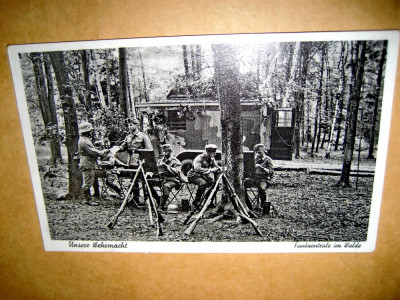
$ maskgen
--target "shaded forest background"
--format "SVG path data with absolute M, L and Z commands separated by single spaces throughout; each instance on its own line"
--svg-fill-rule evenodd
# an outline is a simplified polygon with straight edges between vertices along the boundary
M 368 149 L 368 158 L 373 159 L 379 136 L 379 119 L 381 110 L 387 41 L 336 41 L 332 42 L 288 42 L 261 44 L 231 45 L 193 45 L 108 49 L 99 49 L 34 53 L 20 53 L 20 59 L 35 145 L 47 145 L 51 150 L 50 166 L 64 161 L 60 151 L 66 146 L 70 193 L 75 194 L 80 190 L 79 172 L 73 158 L 77 150 L 78 124 L 86 119 L 94 125 L 97 140 L 105 142 L 110 130 L 115 130 L 123 138 L 125 131 L 125 118 L 138 116 L 134 104 L 166 100 L 168 94 L 175 93 L 194 100 L 207 97 L 231 103 L 254 98 L 271 107 L 290 107 L 295 109 L 295 119 L 293 147 L 294 157 L 299 158 L 302 151 L 312 157 L 317 153 L 323 152 L 328 160 L 332 150 L 343 150 L 343 171 L 338 185 L 348 186 L 351 163 L 357 140 L 362 147 Z M 149 110 L 147 114 L 153 118 L 144 130 L 154 130 L 162 120 L 157 120 L 157 112 Z M 223 62 L 222 47 L 229 49 L 229 62 Z M 240 105 L 235 108 L 225 105 L 225 115 L 230 115 L 229 109 L 240 109 Z M 191 117 L 183 108 L 181 114 L 186 117 Z

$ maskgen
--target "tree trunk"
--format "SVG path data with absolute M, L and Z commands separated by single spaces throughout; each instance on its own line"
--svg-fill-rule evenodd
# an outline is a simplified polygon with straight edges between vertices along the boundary
M 319 118 L 318 131 L 316 145 L 315 152 L 318 153 L 320 144 L 321 137 L 322 117 L 322 96 L 323 92 L 324 74 L 323 76 L 325 69 L 325 58 L 326 52 L 325 48 L 322 49 L 321 58 L 321 64 L 320 83 L 319 88 L 317 101 L 318 111 L 318 120 Z
M 61 153 L 60 137 L 59 132 L 57 114 L 54 96 L 54 86 L 52 74 L 51 69 L 51 64 L 49 60 L 49 57 L 45 57 L 44 60 L 45 71 L 47 83 L 47 97 L 50 109 L 52 126 L 51 127 L 51 150 L 52 156 L 50 160 L 51 164 L 56 164 L 57 160 L 63 161 Z
M 325 154 L 325 158 L 330 158 L 330 155 L 332 143 L 333 133 L 336 121 L 338 109 L 338 104 L 340 100 L 340 96 L 338 93 L 337 97 L 335 107 L 334 115 L 331 123 L 331 127 L 328 139 L 328 144 L 327 149 Z
M 341 125 L 343 118 L 343 113 L 344 103 L 345 93 L 347 85 L 346 73 L 347 55 L 346 47 L 347 43 L 346 42 L 342 42 L 342 46 L 340 62 L 340 68 L 342 84 L 341 85 L 340 100 L 339 98 L 338 106 L 339 114 L 337 120 L 337 131 L 335 145 L 335 150 L 338 150 L 340 139 L 341 129 Z
M 350 184 L 349 180 L 350 176 L 351 165 L 353 154 L 355 141 L 357 129 L 357 120 L 358 110 L 360 102 L 361 96 L 361 89 L 363 82 L 365 59 L 366 41 L 357 41 L 355 45 L 356 54 L 355 59 L 353 63 L 355 70 L 353 85 L 349 101 L 350 103 L 350 108 L 348 112 L 347 131 L 347 137 L 345 147 L 341 177 L 336 186 L 350 187 Z
M 196 68 L 197 78 L 201 78 L 202 64 L 202 56 L 201 45 L 196 45 Z
M 144 68 L 143 61 L 140 50 L 138 47 L 139 58 L 141 63 L 142 76 L 143 82 L 143 86 L 144 92 L 145 102 L 149 102 L 149 98 L 147 93 L 147 89 L 145 73 Z
M 189 82 L 190 76 L 189 65 L 188 60 L 188 56 L 187 47 L 186 45 L 182 45 L 183 55 L 183 61 L 185 72 L 185 81 L 187 93 L 190 93 L 191 89 Z
M 110 50 L 108 49 L 105 50 L 106 69 L 106 77 L 107 101 L 108 107 L 112 107 L 111 91 L 111 87 L 110 68 L 110 64 L 109 60 Z
M 191 65 L 191 71 L 192 69 L 191 76 L 193 80 L 197 79 L 195 77 L 196 64 L 195 59 L 195 54 L 194 45 L 191 45 L 190 48 Z
M 90 64 L 90 59 L 89 55 L 90 55 L 87 50 L 80 50 L 82 66 L 83 82 L 85 90 L 84 93 L 84 99 L 86 111 L 88 112 L 88 116 L 89 120 L 91 120 L 93 116 L 93 112 L 91 100 L 90 95 L 90 74 L 89 70 Z
M 223 165 L 227 167 L 226 173 L 228 178 L 232 183 L 243 204 L 245 204 L 244 198 L 243 177 L 243 148 L 240 99 L 239 74 L 239 66 L 235 46 L 224 44 L 222 45 L 212 45 L 212 49 L 214 54 L 215 74 L 218 90 L 220 104 L 221 118 L 222 144 L 222 159 Z
M 54 99 L 53 85 L 51 71 L 43 54 L 39 53 L 32 53 L 30 57 L 33 63 L 33 69 L 35 76 L 35 80 L 38 97 L 38 101 L 47 137 L 50 141 L 51 157 L 49 161 L 50 164 L 56 164 L 57 159 L 62 161 L 58 130 L 58 124 Z
M 39 106 L 40 108 L 45 128 L 50 125 L 52 121 L 50 108 L 47 97 L 47 90 L 44 73 L 43 67 L 42 54 L 40 53 L 31 53 L 30 57 L 33 63 L 33 69 L 35 76 L 36 90 L 37 90 Z
M 315 147 L 315 152 L 319 152 L 318 151 L 320 141 L 321 127 L 320 122 L 321 124 L 321 113 L 322 91 L 323 84 L 324 62 L 324 53 L 322 53 L 321 63 L 320 80 L 317 98 L 316 109 L 314 125 L 314 136 L 312 141 L 311 152 L 311 157 L 315 156 L 314 155 L 314 145 Z
M 128 85 L 127 80 L 127 61 L 126 59 L 127 57 L 125 48 L 119 48 L 119 60 L 120 90 L 120 108 L 125 118 L 127 118 L 130 116 L 129 107 L 129 103 L 127 85 Z
M 355 64 L 356 58 L 354 58 L 355 47 L 353 42 L 351 42 L 350 50 L 351 56 L 351 61 L 350 65 L 351 71 L 351 82 L 353 82 L 354 84 L 355 79 L 356 69 Z M 350 96 L 347 105 L 345 120 L 346 120 L 345 127 L 344 136 L 343 145 L 346 145 L 347 141 L 348 133 L 348 123 L 349 125 L 348 119 L 350 114 L 349 113 L 351 104 L 350 101 Z M 353 85 L 349 85 L 349 95 L 351 96 L 353 93 L 352 88 L 353 90 Z
M 64 60 L 64 54 L 61 52 L 49 52 L 50 57 L 55 75 L 63 111 L 65 127 L 65 135 L 66 137 L 65 142 L 67 150 L 68 160 L 69 190 L 70 195 L 75 197 L 80 195 L 82 180 L 82 176 L 79 170 L 77 162 L 73 159 L 74 155 L 78 150 L 78 142 L 79 136 L 77 115 L 68 73 Z
M 375 100 L 373 113 L 372 124 L 370 130 L 370 142 L 368 155 L 368 159 L 373 159 L 374 157 L 373 152 L 374 154 L 375 140 L 375 132 L 377 125 L 378 116 L 379 100 L 381 97 L 382 86 L 383 76 L 383 72 L 386 59 L 387 44 L 387 40 L 383 41 L 383 42 L 381 58 L 379 63 L 379 67 L 377 79 L 377 89 L 375 95 Z
M 300 129 L 303 125 L 304 128 L 304 109 L 305 95 L 306 85 L 308 73 L 309 49 L 310 45 L 304 42 L 301 42 L 299 47 L 300 57 L 300 89 L 297 95 L 296 99 L 297 103 L 296 102 L 295 129 L 294 133 L 295 149 L 295 158 L 300 158 L 300 152 L 301 138 Z

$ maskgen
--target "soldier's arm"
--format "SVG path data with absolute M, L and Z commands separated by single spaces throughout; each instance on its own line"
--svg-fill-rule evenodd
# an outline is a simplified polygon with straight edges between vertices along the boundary
M 90 141 L 85 141 L 82 145 L 82 147 L 84 150 L 89 156 L 96 157 L 102 156 L 104 153 L 104 151 L 102 150 L 97 149 Z
M 127 139 L 126 137 L 120 146 L 119 145 L 119 150 L 117 151 L 125 151 L 127 148 Z
M 200 174 L 209 174 L 210 172 L 210 168 L 203 168 L 202 165 L 202 158 L 201 156 L 198 156 L 194 159 L 193 163 L 193 167 L 194 171 Z
M 271 158 L 267 156 L 264 160 L 262 164 L 261 163 L 261 167 L 262 167 L 267 171 L 273 171 L 273 165 L 272 160 Z
M 170 166 L 173 171 L 174 175 L 180 174 L 179 173 L 179 169 L 180 171 L 181 164 L 179 160 L 174 158 Z
M 144 133 L 143 132 L 143 137 L 144 149 L 153 150 L 153 146 L 152 146 L 150 138 Z

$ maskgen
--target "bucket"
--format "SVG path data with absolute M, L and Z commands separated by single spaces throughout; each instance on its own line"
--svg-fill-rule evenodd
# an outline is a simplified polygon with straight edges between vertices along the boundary
M 190 210 L 189 201 L 188 199 L 182 199 L 181 203 L 181 207 L 183 212 L 188 212 Z

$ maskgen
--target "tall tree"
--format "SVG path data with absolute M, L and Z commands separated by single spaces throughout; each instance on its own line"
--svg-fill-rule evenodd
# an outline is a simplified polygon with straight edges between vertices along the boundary
M 382 51 L 378 69 L 377 84 L 377 86 L 375 94 L 373 98 L 375 99 L 372 120 L 372 122 L 370 130 L 370 142 L 368 154 L 368 158 L 370 159 L 374 158 L 373 152 L 374 153 L 376 129 L 377 126 L 378 114 L 379 101 L 382 96 L 381 94 L 382 90 L 383 74 L 387 51 L 387 40 L 385 40 L 384 42 L 383 40 Z
M 147 92 L 146 78 L 145 74 L 143 61 L 140 49 L 138 48 L 139 57 L 141 65 L 142 76 L 143 82 L 143 87 L 145 102 L 149 102 L 149 98 Z
M 347 49 L 348 47 L 348 42 L 341 42 L 341 52 L 339 65 L 341 82 L 340 85 L 340 96 L 338 104 L 338 108 L 337 129 L 335 145 L 335 150 L 338 150 L 341 132 L 341 124 L 343 119 L 343 115 L 344 101 L 347 89 L 347 82 L 346 69 L 348 53 Z
M 244 199 L 243 176 L 243 146 L 242 135 L 241 112 L 240 97 L 239 76 L 239 64 L 235 46 L 226 44 L 219 44 L 217 45 L 212 45 L 212 49 L 214 57 L 215 69 L 215 76 L 217 85 L 220 104 L 221 118 L 222 146 L 222 159 L 223 163 L 227 168 L 227 175 L 241 199 Z
M 187 91 L 188 94 L 191 90 L 190 81 L 190 74 L 188 58 L 188 54 L 187 47 L 186 45 L 182 45 L 183 59 L 184 68 L 185 72 L 185 83 Z
M 109 58 L 111 50 L 109 49 L 105 49 L 105 53 L 106 69 L 106 83 L 107 101 L 108 107 L 112 107 L 111 90 L 111 83 L 110 64 L 110 60 Z
M 322 47 L 321 60 L 321 65 L 320 72 L 319 85 L 317 99 L 315 116 L 314 121 L 314 135 L 312 140 L 311 153 L 311 157 L 315 156 L 314 155 L 314 145 L 315 147 L 315 152 L 318 152 L 319 145 L 320 139 L 320 131 L 321 125 L 320 127 L 321 117 L 321 106 L 323 89 L 323 85 L 324 63 L 325 62 L 324 55 L 324 50 Z
M 64 56 L 63 52 L 50 52 L 48 53 L 52 63 L 54 71 L 63 112 L 65 127 L 65 144 L 67 149 L 68 163 L 69 187 L 69 192 L 70 196 L 76 197 L 80 195 L 81 190 L 82 176 L 77 163 L 74 159 L 74 155 L 78 150 L 78 141 L 79 137 L 78 122 L 73 94 L 69 79 L 68 70 L 64 60 Z
M 299 52 L 300 50 L 300 61 L 299 68 L 300 66 L 299 89 L 296 99 L 295 114 L 295 123 L 294 132 L 295 158 L 300 158 L 300 149 L 301 139 L 300 128 L 304 120 L 304 107 L 306 86 L 308 73 L 309 59 L 310 50 L 311 44 L 306 42 L 301 42 Z
M 93 111 L 92 106 L 90 94 L 90 70 L 89 72 L 90 64 L 90 54 L 88 50 L 80 50 L 80 54 L 82 66 L 83 83 L 84 89 L 84 100 L 87 113 L 88 113 L 89 119 L 91 119 L 93 115 Z
M 35 76 L 36 90 L 37 90 L 39 106 L 42 116 L 44 125 L 46 130 L 46 134 L 50 141 L 51 157 L 48 163 L 55 164 L 57 160 L 62 160 L 58 131 L 58 124 L 54 96 L 52 76 L 48 61 L 46 63 L 45 55 L 42 53 L 31 53 L 30 55 L 33 65 L 33 69 Z
M 357 122 L 358 112 L 361 96 L 361 88 L 363 84 L 364 70 L 365 61 L 366 41 L 358 41 L 353 44 L 355 54 L 352 63 L 354 67 L 354 74 L 350 96 L 349 101 L 350 105 L 349 106 L 347 122 L 347 136 L 344 151 L 343 163 L 341 175 L 339 182 L 338 181 L 337 186 L 350 187 L 350 182 L 349 180 L 350 176 L 351 164 L 353 156 L 354 147 L 357 129 Z
M 120 90 L 120 108 L 125 118 L 128 118 L 130 114 L 129 106 L 128 91 L 128 77 L 127 56 L 126 49 L 124 48 L 119 48 L 119 60 Z
M 44 61 L 45 71 L 47 86 L 47 97 L 50 109 L 51 118 L 50 137 L 51 150 L 52 156 L 50 161 L 52 164 L 56 164 L 57 160 L 63 161 L 61 152 L 61 148 L 59 131 L 57 113 L 54 96 L 54 88 L 53 77 L 51 69 L 51 63 L 48 54 L 44 54 Z

